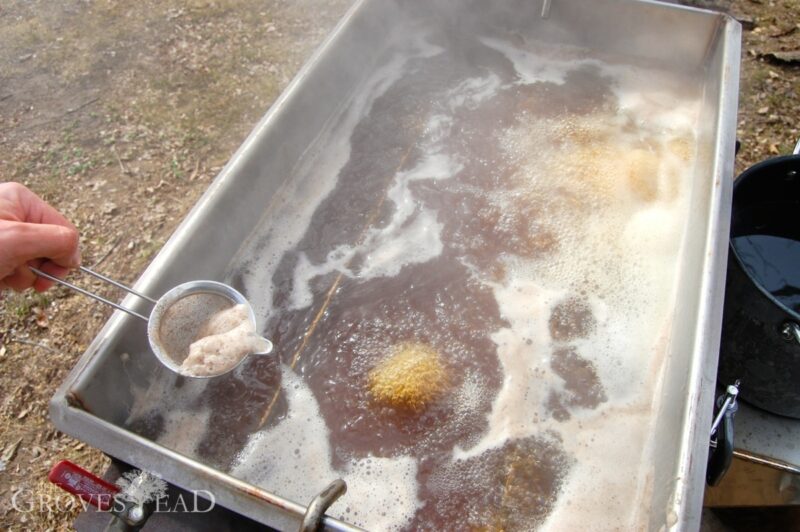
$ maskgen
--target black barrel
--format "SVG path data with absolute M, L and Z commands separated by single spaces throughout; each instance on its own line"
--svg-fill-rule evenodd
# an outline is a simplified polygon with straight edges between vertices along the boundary
M 741 379 L 740 397 L 749 403 L 774 413 L 800 419 L 800 295 L 800 261 L 795 264 L 800 247 L 800 156 L 795 155 L 767 160 L 748 169 L 739 176 L 734 185 L 732 219 L 718 378 L 723 385 Z

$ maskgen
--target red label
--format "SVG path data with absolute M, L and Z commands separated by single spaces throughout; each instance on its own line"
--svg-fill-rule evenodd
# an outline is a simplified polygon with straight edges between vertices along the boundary
M 101 510 L 109 510 L 112 506 L 115 494 L 119 492 L 120 488 L 68 461 L 64 460 L 55 465 L 51 470 L 48 476 L 49 480 L 66 491 L 78 496 L 85 501 Z

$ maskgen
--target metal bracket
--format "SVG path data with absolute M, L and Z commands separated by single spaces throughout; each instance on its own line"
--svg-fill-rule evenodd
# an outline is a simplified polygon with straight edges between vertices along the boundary
M 135 532 L 140 530 L 145 524 L 153 512 L 154 508 L 152 504 L 142 505 L 119 498 L 116 498 L 114 506 L 111 511 L 112 517 L 106 527 L 106 532 Z M 119 505 L 123 506 L 120 508 L 116 507 Z
M 795 341 L 800 345 L 800 326 L 796 323 L 790 321 L 786 321 L 782 326 L 780 330 L 781 337 L 788 342 Z
M 316 495 L 308 506 L 299 530 L 301 532 L 315 532 L 320 529 L 326 510 L 342 495 L 347 491 L 346 483 L 341 479 L 337 479 L 327 486 L 323 491 Z
M 737 379 L 734 384 L 727 387 L 724 397 L 724 401 L 720 406 L 719 412 L 713 422 L 710 434 L 712 438 L 713 438 L 721 421 L 726 413 L 730 410 L 735 411 L 736 406 L 735 402 L 739 392 L 740 380 Z
M 736 401 L 739 391 L 740 382 L 738 379 L 734 385 L 727 386 L 726 393 L 718 398 L 716 404 L 719 409 L 711 428 L 710 435 L 710 444 L 711 450 L 709 454 L 706 472 L 706 483 L 710 486 L 716 486 L 726 474 L 732 462 L 734 451 L 734 433 L 733 420 L 738 407 Z

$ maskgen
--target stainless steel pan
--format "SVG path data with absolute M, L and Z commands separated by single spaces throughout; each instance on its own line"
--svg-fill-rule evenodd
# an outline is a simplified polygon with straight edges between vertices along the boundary
M 238 271 L 237 252 L 275 202 L 303 202 L 304 188 L 315 184 L 291 179 L 309 155 L 307 148 L 354 93 L 392 43 L 391 35 L 408 30 L 412 11 L 449 31 L 472 32 L 499 26 L 542 41 L 586 47 L 638 64 L 650 64 L 694 75 L 704 88 L 699 169 L 691 193 L 691 211 L 680 269 L 680 283 L 667 357 L 658 398 L 658 418 L 652 437 L 657 441 L 646 500 L 650 509 L 649 529 L 696 530 L 700 518 L 721 319 L 729 222 L 739 70 L 740 25 L 726 15 L 647 1 L 627 0 L 520 0 L 411 3 L 406 1 L 358 0 L 250 135 L 134 286 L 141 292 L 159 294 L 180 283 L 200 278 L 230 281 Z M 136 397 L 164 372 L 149 351 L 143 323 L 115 312 L 57 392 L 50 406 L 55 426 L 121 460 L 153 472 L 182 487 L 210 490 L 221 504 L 269 525 L 296 529 L 309 501 L 290 501 L 224 473 L 224 465 L 204 458 L 204 449 L 193 449 L 190 433 L 183 442 L 156 444 L 146 427 L 127 426 Z M 242 388 L 231 381 L 208 394 L 233 393 L 256 395 L 263 392 L 256 386 Z M 326 517 L 328 530 L 350 530 L 350 525 Z M 130 297 L 124 303 L 135 310 L 141 303 Z M 169 386 L 187 386 L 177 377 Z

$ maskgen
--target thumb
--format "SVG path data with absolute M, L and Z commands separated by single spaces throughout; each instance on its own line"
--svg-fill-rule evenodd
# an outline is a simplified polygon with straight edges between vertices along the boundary
M 78 234 L 75 229 L 59 225 L 12 222 L 7 229 L 11 234 L 11 239 L 6 241 L 10 246 L 10 250 L 19 264 L 38 258 L 46 258 L 60 266 L 67 268 L 74 268 L 80 265 L 80 256 L 78 246 Z

